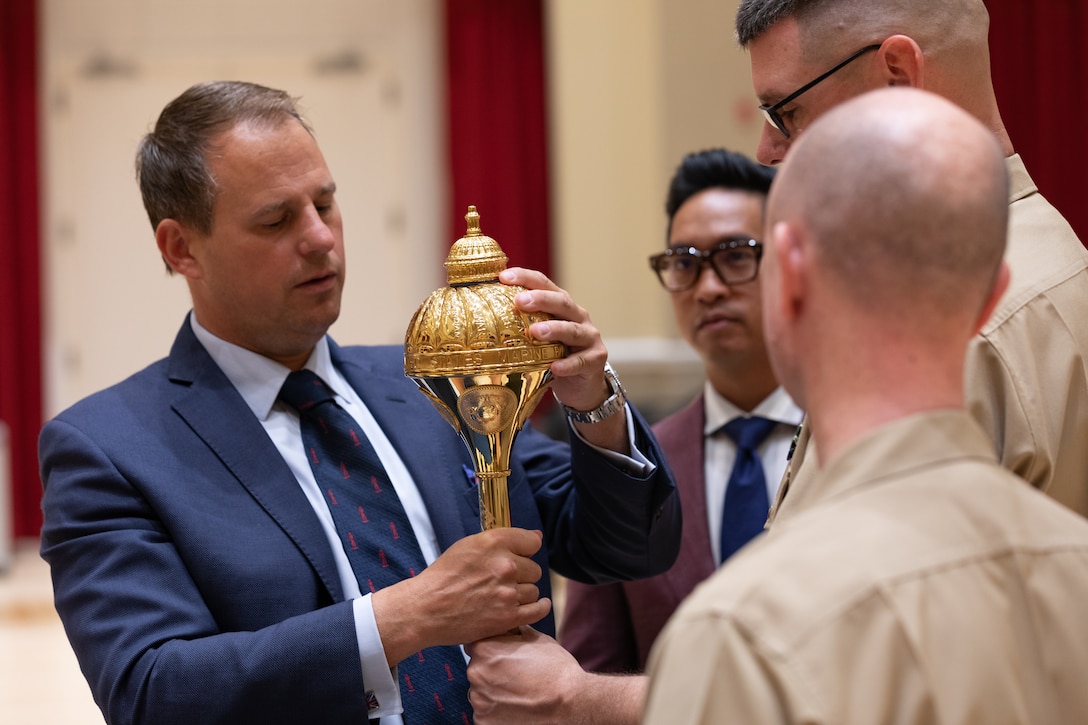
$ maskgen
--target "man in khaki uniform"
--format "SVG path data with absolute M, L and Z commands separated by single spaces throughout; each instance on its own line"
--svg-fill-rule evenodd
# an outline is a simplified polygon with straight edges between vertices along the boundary
M 816 122 L 791 152 L 770 193 L 762 278 L 766 338 L 775 372 L 788 393 L 811 414 L 813 438 L 824 464 L 791 493 L 791 513 L 734 557 L 681 606 L 653 648 L 644 723 L 1073 723 L 1088 718 L 1088 627 L 1082 608 L 1088 597 L 1088 523 L 1000 467 L 988 436 L 964 408 L 964 365 L 970 341 L 987 322 L 1009 281 L 1005 263 L 1007 181 L 1001 148 L 986 128 L 962 110 L 933 94 L 902 88 L 875 91 L 843 104 Z
M 1012 273 L 1010 286 L 993 315 L 970 345 L 966 366 L 967 406 L 995 442 L 1002 464 L 1072 509 L 1088 517 L 1088 327 L 1088 254 L 1064 218 L 1039 194 L 1004 128 L 991 83 L 987 34 L 989 18 L 982 0 L 742 0 L 736 18 L 737 38 L 750 53 L 753 87 L 767 117 L 756 156 L 762 163 L 782 162 L 791 146 L 817 117 L 841 102 L 867 90 L 896 84 L 927 89 L 945 97 L 980 120 L 994 135 L 1001 146 L 1010 179 L 1008 248 L 1005 256 Z M 771 519 L 787 515 L 792 505 L 789 494 L 815 469 L 806 423 L 779 490 Z

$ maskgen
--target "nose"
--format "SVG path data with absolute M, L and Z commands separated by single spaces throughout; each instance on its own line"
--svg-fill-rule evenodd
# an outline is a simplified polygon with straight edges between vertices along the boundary
M 707 261 L 702 264 L 694 286 L 694 292 L 697 299 L 709 302 L 723 296 L 731 295 L 731 287 L 723 282 L 710 263 Z
M 776 165 L 781 163 L 791 143 L 791 139 L 787 138 L 778 128 L 765 121 L 763 125 L 756 155 L 758 162 L 767 165 Z
M 339 233 L 339 213 L 335 208 L 324 214 L 316 208 L 310 207 L 303 227 L 301 249 L 303 254 L 326 254 L 336 247 Z

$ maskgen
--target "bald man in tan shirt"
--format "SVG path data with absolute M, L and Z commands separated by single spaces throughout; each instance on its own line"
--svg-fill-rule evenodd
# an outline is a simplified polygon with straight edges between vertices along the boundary
M 477 723 L 663 723 L 858 723 L 1076 723 L 1088 721 L 1088 690 L 1081 681 L 1088 668 L 1088 522 L 1000 467 L 990 437 L 965 409 L 964 365 L 971 342 L 986 324 L 1009 284 L 1005 252 L 1008 182 L 1001 147 L 976 119 L 934 94 L 901 87 L 868 93 L 825 114 L 798 143 L 771 189 L 762 276 L 766 339 L 777 376 L 791 396 L 811 414 L 813 439 L 826 463 L 791 493 L 789 514 L 733 557 L 681 605 L 652 649 L 647 679 L 587 674 L 555 641 L 533 631 L 473 644 L 469 675 Z
M 987 435 L 965 409 L 963 370 L 970 340 L 983 328 L 1009 282 L 1004 261 L 1007 186 L 1002 150 L 980 122 L 936 95 L 907 88 L 870 92 L 827 113 L 799 140 L 779 174 L 769 198 L 763 281 L 765 333 L 774 368 L 785 389 L 811 414 L 813 439 L 826 463 L 792 493 L 791 512 L 694 592 L 671 619 L 651 655 L 645 723 L 1014 723 L 1072 723 L 1088 721 L 1088 622 L 1082 612 L 1088 597 L 1088 523 L 1000 467 Z

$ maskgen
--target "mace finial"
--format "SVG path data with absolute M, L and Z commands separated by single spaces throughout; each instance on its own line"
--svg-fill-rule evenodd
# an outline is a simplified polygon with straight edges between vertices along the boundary
M 481 235 L 480 216 L 475 205 L 469 205 L 465 218 L 467 225 L 466 237 L 472 237 Z

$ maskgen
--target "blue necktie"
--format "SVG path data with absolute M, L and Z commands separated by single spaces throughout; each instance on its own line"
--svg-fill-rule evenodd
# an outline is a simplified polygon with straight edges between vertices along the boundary
M 278 397 L 298 411 L 303 442 L 314 476 L 326 499 L 345 552 L 363 592 L 373 592 L 419 573 L 427 565 L 398 495 L 371 445 L 356 421 L 336 403 L 332 392 L 319 377 L 308 369 L 290 373 Z M 472 711 L 467 699 L 468 685 L 464 658 L 458 646 L 429 647 L 397 664 L 405 725 L 452 723 L 462 725 L 472 721 Z
M 722 518 L 721 541 L 721 557 L 722 563 L 764 529 L 770 505 L 765 476 L 761 459 L 756 449 L 776 426 L 775 421 L 757 417 L 741 418 L 730 421 L 722 429 L 737 445 L 736 459 L 727 486 Z

